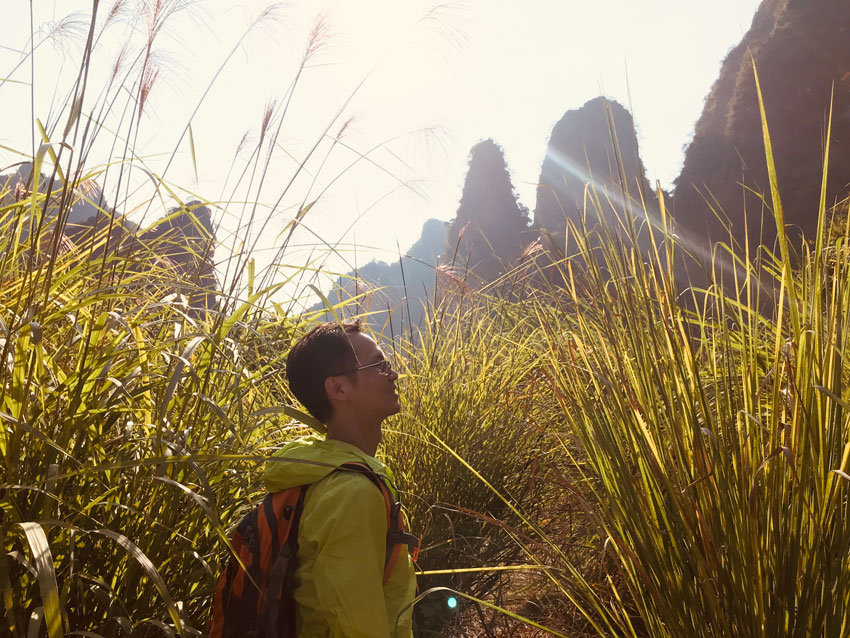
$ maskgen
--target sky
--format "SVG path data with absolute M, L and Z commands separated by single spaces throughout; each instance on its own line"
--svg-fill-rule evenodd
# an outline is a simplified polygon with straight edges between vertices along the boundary
M 255 245 L 258 263 L 271 262 L 296 211 L 318 197 L 278 263 L 303 263 L 331 245 L 339 255 L 322 264 L 339 271 L 372 258 L 391 260 L 417 239 L 426 218 L 452 219 L 458 206 L 470 147 L 488 137 L 502 145 L 520 200 L 533 211 L 536 185 L 551 129 L 563 114 L 602 94 L 618 100 L 633 112 L 642 156 L 650 180 L 668 188 L 679 172 L 684 151 L 724 57 L 749 28 L 758 1 L 608 0 L 474 0 L 436 4 L 414 0 L 306 0 L 273 7 L 261 0 L 165 0 L 166 5 L 187 5 L 170 17 L 154 41 L 156 78 L 131 146 L 148 171 L 164 176 L 182 198 L 218 201 L 219 239 L 232 246 Z M 58 138 L 71 108 L 66 94 L 77 73 L 91 2 L 72 0 L 33 0 L 34 40 L 30 41 L 30 1 L 5 0 L 0 35 L 0 173 L 31 151 L 34 118 L 56 125 Z M 144 12 L 155 0 L 124 0 L 123 10 L 104 30 L 93 56 L 87 112 L 91 114 L 126 42 L 125 70 L 147 41 Z M 247 179 L 236 185 L 258 139 L 264 112 L 272 104 L 271 130 L 279 130 L 261 189 Z M 129 197 L 114 196 L 114 201 L 134 219 L 153 221 L 168 200 L 140 206 L 152 197 L 151 181 L 142 171 L 132 171 L 134 187 Z M 112 136 L 104 135 L 88 156 L 87 167 L 94 170 L 118 159 Z M 318 17 L 320 47 L 297 73 Z M 118 107 L 100 121 L 106 131 L 121 130 Z M 235 201 L 260 201 L 251 232 L 243 232 L 253 207 Z M 102 0 L 98 16 L 101 24 L 114 3 Z M 62 37 L 45 38 L 60 23 Z M 118 91 L 115 105 L 130 93 Z M 43 40 L 30 58 L 25 52 Z

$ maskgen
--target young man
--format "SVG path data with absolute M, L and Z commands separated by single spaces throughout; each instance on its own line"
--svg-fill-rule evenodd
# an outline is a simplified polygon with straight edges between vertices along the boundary
M 287 444 L 267 466 L 263 479 L 270 493 L 309 483 L 298 533 L 299 548 L 294 593 L 297 609 L 297 635 L 301 638 L 410 638 L 412 634 L 412 601 L 415 595 L 415 577 L 408 549 L 404 545 L 387 582 L 383 584 L 387 546 L 387 508 L 380 490 L 361 472 L 336 469 L 347 463 L 365 464 L 392 486 L 393 478 L 389 469 L 374 457 L 381 438 L 381 422 L 401 409 L 395 383 L 398 377 L 374 340 L 362 333 L 359 321 L 341 324 L 321 323 L 294 345 L 287 358 L 287 377 L 294 396 L 328 429 L 326 438 L 313 437 Z

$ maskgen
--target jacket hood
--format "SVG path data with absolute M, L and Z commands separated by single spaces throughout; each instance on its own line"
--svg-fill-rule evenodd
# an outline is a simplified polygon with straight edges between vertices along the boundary
M 340 441 L 323 439 L 318 436 L 309 436 L 290 442 L 274 454 L 274 459 L 268 461 L 263 476 L 264 485 L 269 492 L 275 492 L 301 485 L 314 483 L 324 478 L 344 463 L 365 463 L 376 473 L 385 476 L 392 482 L 392 475 L 383 463 L 354 446 Z

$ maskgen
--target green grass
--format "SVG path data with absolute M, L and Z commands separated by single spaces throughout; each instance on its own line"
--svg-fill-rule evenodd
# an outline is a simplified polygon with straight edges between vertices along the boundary
M 850 460 L 847 346 L 850 282 L 847 220 L 831 224 L 825 200 L 820 202 L 820 233 L 795 263 L 786 246 L 761 260 L 760 271 L 732 247 L 718 251 L 709 287 L 684 304 L 671 223 L 663 211 L 653 233 L 627 215 L 598 228 L 572 228 L 581 258 L 568 261 L 534 250 L 502 280 L 476 292 L 440 272 L 438 301 L 419 328 L 389 342 L 399 363 L 404 411 L 389 421 L 380 453 L 396 470 L 415 529 L 424 536 L 416 630 L 419 635 L 507 634 L 526 618 L 566 636 L 840 636 L 847 635 Z M 205 290 L 156 256 L 169 249 L 165 243 L 114 253 L 116 219 L 92 238 L 56 251 L 71 197 L 84 178 L 119 179 L 137 163 L 131 141 L 139 136 L 140 120 L 132 116 L 115 138 L 127 144 L 122 161 L 88 171 L 67 148 L 87 149 L 105 129 L 81 127 L 79 110 L 42 128 L 44 143 L 32 159 L 51 187 L 0 194 L 0 531 L 1 632 L 15 636 L 93 632 L 98 635 L 196 635 L 204 629 L 215 579 L 227 550 L 227 531 L 261 494 L 258 471 L 277 445 L 306 430 L 282 378 L 281 358 L 315 318 L 298 312 L 293 294 L 315 275 L 315 255 L 281 275 L 282 259 L 260 273 L 249 246 L 266 223 L 251 187 L 231 201 L 206 201 L 237 216 L 244 234 L 233 243 L 219 290 Z M 135 66 L 100 98 L 127 97 L 122 112 L 139 114 L 149 58 L 142 50 Z M 190 310 L 181 298 L 215 291 L 220 305 L 211 311 Z M 259 184 L 268 170 L 258 146 L 246 171 Z M 443 586 L 462 593 L 459 612 L 446 613 Z M 325 136 L 295 172 L 335 147 Z M 770 205 L 781 228 L 783 216 L 774 181 Z M 302 223 L 313 207 L 305 198 L 294 214 Z M 177 189 L 162 176 L 153 180 L 159 193 Z M 589 193 L 588 205 L 603 209 L 604 193 Z M 281 234 L 283 254 L 295 222 Z
M 297 224 L 303 224 L 316 199 L 294 191 L 298 176 L 323 166 L 340 141 L 328 132 L 345 112 L 344 105 L 282 183 L 276 210 L 291 209 L 295 219 L 282 227 L 258 198 L 273 153 L 281 152 L 278 136 L 300 77 L 327 40 L 321 20 L 315 25 L 286 98 L 267 107 L 258 141 L 246 161 L 235 157 L 230 200 L 205 199 L 203 203 L 235 223 L 227 245 L 188 246 L 190 266 L 181 270 L 159 256 L 172 250 L 174 239 L 151 240 L 143 246 L 125 242 L 124 222 L 110 210 L 101 210 L 98 231 L 63 241 L 69 209 L 92 179 L 126 203 L 130 176 L 141 171 L 149 177 L 148 199 L 133 203 L 138 214 L 159 209 L 186 192 L 163 175 L 155 175 L 136 151 L 136 142 L 145 137 L 147 98 L 158 76 L 158 35 L 186 3 L 155 3 L 139 21 L 145 31 L 141 48 L 131 50 L 98 95 L 86 82 L 90 57 L 103 54 L 97 44 L 122 14 L 102 11 L 86 28 L 80 67 L 64 108 L 32 104 L 33 116 L 51 114 L 39 128 L 43 143 L 33 149 L 34 181 L 0 191 L 0 463 L 0 528 L 3 540 L 0 575 L 3 604 L 0 632 L 15 636 L 93 632 L 99 635 L 198 635 L 207 621 L 213 585 L 227 551 L 228 530 L 260 495 L 259 471 L 276 446 L 307 429 L 292 418 L 311 421 L 290 404 L 280 362 L 292 339 L 307 329 L 313 317 L 295 312 L 306 284 L 317 275 L 313 258 L 291 267 L 283 257 Z M 192 269 L 217 248 L 219 284 L 211 289 L 198 282 Z M 257 268 L 256 240 L 271 229 L 280 233 L 276 256 Z M 83 165 L 91 149 L 104 141 L 118 159 L 106 166 Z M 222 61 L 222 69 L 246 37 L 275 16 L 265 10 Z M 216 295 L 216 307 L 189 308 L 186 299 Z M 34 48 L 57 34 L 56 29 L 44 40 L 32 33 Z M 194 160 L 194 142 L 190 123 L 188 132 Z M 177 139 L 171 158 L 183 142 Z
M 429 502 L 475 503 L 473 519 L 497 502 L 500 515 L 488 524 L 494 537 L 510 525 L 510 535 L 524 554 L 510 556 L 514 562 L 547 565 L 548 582 L 538 582 L 531 596 L 551 606 L 537 615 L 565 633 L 629 636 L 838 636 L 849 632 L 845 613 L 850 597 L 848 496 L 850 456 L 847 347 L 850 306 L 847 201 L 830 211 L 821 200 L 819 234 L 795 261 L 784 243 L 778 256 L 764 250 L 758 268 L 736 253 L 734 238 L 716 252 L 707 289 L 684 292 L 676 253 L 687 249 L 673 240 L 668 218 L 650 220 L 657 231 L 640 235 L 642 225 L 624 215 L 594 228 L 572 227 L 580 259 L 557 261 L 540 254 L 491 287 L 500 295 L 458 302 L 448 313 L 438 307 L 424 340 L 406 359 L 435 382 L 421 389 L 412 380 L 414 403 L 403 421 L 436 449 L 406 461 L 421 475 L 439 476 L 426 489 L 446 488 Z M 580 510 L 579 543 L 575 543 L 574 527 L 541 525 Z M 531 475 L 529 459 L 535 458 L 543 490 L 516 490 Z M 479 532 L 478 565 L 494 565 L 485 552 L 498 543 Z M 488 440 L 495 454 L 482 453 L 475 434 L 500 423 Z M 501 602 L 514 605 L 528 599 L 529 591 L 501 593 Z M 774 178 L 770 203 L 779 227 L 784 225 Z M 765 139 L 769 172 L 774 175 L 766 120 Z M 467 565 L 457 554 L 450 560 L 457 568 Z M 512 578 L 508 590 L 529 581 Z M 559 289 L 544 284 L 552 280 L 565 282 Z M 591 206 L 605 196 L 591 193 Z

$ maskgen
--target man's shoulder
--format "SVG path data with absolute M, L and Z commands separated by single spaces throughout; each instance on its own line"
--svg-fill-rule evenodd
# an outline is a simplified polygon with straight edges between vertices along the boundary
M 335 471 L 309 487 L 305 497 L 303 518 L 307 525 L 314 532 L 301 532 L 310 535 L 314 533 L 324 534 L 318 530 L 327 530 L 328 526 L 335 527 L 337 521 L 348 521 L 347 527 L 355 529 L 385 529 L 388 514 L 386 502 L 380 490 L 364 475 L 358 472 L 342 471 Z
M 353 467 L 339 467 L 314 485 L 315 491 L 344 492 L 350 496 L 358 496 L 373 497 L 383 502 L 381 483 L 385 484 L 386 478 L 372 470 L 360 469 Z

